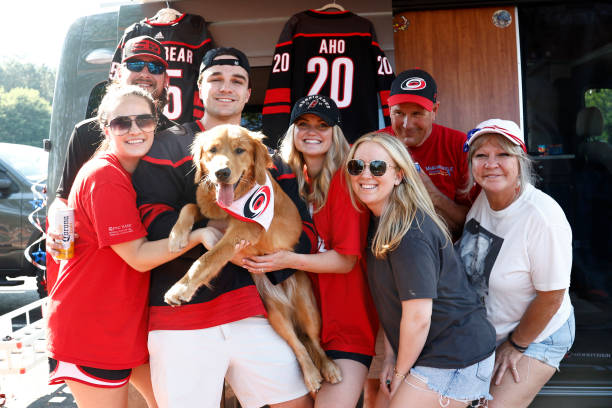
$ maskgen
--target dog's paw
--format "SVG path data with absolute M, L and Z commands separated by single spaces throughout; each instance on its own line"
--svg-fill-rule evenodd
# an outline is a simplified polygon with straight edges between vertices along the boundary
M 178 252 L 182 249 L 186 247 L 188 243 L 189 232 L 185 233 L 177 229 L 173 228 L 169 235 L 169 244 L 168 242 L 170 252 Z
M 340 369 L 333 361 L 329 359 L 325 359 L 322 363 L 321 371 L 326 381 L 332 384 L 338 383 L 342 381 L 342 374 Z
M 310 393 L 316 393 L 320 389 L 323 378 L 318 370 L 310 370 L 310 373 L 304 373 L 304 382 L 306 386 Z
M 191 290 L 188 285 L 178 282 L 171 287 L 164 295 L 164 301 L 168 304 L 172 306 L 178 306 L 182 304 L 190 301 L 195 291 Z

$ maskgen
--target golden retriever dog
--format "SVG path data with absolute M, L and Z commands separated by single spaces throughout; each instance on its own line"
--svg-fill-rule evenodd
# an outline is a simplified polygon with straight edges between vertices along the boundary
M 267 149 L 261 140 L 264 136 L 235 125 L 221 125 L 196 135 L 191 151 L 196 169 L 195 180 L 198 185 L 196 196 L 197 204 L 188 204 L 182 208 L 178 219 L 170 234 L 170 249 L 174 251 L 185 245 L 194 222 L 202 218 L 227 220 L 228 225 L 224 234 L 212 248 L 196 261 L 185 275 L 165 293 L 165 301 L 171 305 L 178 305 L 191 299 L 200 286 L 208 285 L 237 251 L 236 244 L 243 240 L 251 243 L 242 251 L 247 256 L 269 253 L 282 249 L 291 250 L 298 241 L 302 230 L 302 224 L 298 210 L 267 170 L 273 163 Z M 320 345 L 320 316 L 309 279 L 303 271 L 298 271 L 279 285 L 273 285 L 264 274 L 252 274 L 267 311 L 270 324 L 293 350 L 301 367 L 306 385 L 311 392 L 319 390 L 323 377 L 332 384 L 341 381 L 340 369 L 326 355 Z M 242 220 L 228 214 L 221 206 L 226 207 L 245 196 L 256 184 L 263 186 L 271 183 L 274 196 L 273 217 L 267 230 L 258 223 Z M 265 206 L 269 201 L 260 196 L 257 204 Z

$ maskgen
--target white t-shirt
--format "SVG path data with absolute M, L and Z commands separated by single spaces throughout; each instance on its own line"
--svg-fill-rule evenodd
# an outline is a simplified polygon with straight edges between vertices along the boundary
M 510 332 L 517 326 L 525 311 L 536 295 L 536 290 L 543 291 L 566 289 L 562 304 L 547 326 L 534 341 L 539 343 L 556 331 L 569 317 L 572 307 L 568 292 L 572 262 L 572 234 L 570 226 L 561 207 L 549 196 L 528 184 L 518 199 L 505 209 L 498 211 L 491 210 L 484 191 L 480 193 L 467 215 L 465 229 L 459 245 L 459 252 L 471 281 L 485 300 L 488 318 L 495 328 L 498 344 L 505 340 Z

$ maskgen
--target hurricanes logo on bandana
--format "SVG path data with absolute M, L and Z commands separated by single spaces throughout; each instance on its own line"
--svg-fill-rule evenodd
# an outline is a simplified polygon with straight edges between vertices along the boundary
M 255 191 L 246 201 L 243 208 L 243 213 L 246 218 L 252 219 L 256 217 L 260 214 L 264 212 L 268 206 L 270 202 L 270 189 L 266 184 Z
M 225 207 L 218 203 L 222 209 L 232 216 L 243 221 L 258 223 L 268 231 L 274 215 L 274 192 L 272 183 L 269 176 L 266 174 L 266 183 L 263 185 L 256 184 L 244 195 L 231 203 L 230 207 Z
M 420 90 L 425 88 L 426 86 L 426 81 L 423 79 L 419 77 L 410 77 L 412 78 L 408 78 L 401 83 L 400 87 L 404 90 Z

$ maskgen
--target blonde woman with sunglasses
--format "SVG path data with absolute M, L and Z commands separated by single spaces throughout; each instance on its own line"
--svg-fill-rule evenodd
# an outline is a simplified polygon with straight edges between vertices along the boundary
M 131 175 L 140 160 L 151 147 L 157 122 L 155 104 L 150 94 L 140 87 L 132 85 L 112 85 L 100 104 L 98 119 L 105 138 L 96 155 L 82 167 L 76 178 L 68 199 L 68 206 L 74 209 L 75 229 L 79 234 L 73 258 L 61 262 L 59 276 L 50 294 L 48 314 L 48 348 L 50 359 L 50 384 L 67 383 L 80 408 L 101 407 L 127 407 L 129 381 L 145 396 L 149 407 L 156 407 L 151 385 L 148 363 L 147 332 L 149 270 L 180 255 L 169 252 L 167 239 L 148 243 L 136 204 L 136 194 L 131 183 Z M 188 250 L 204 240 L 202 230 L 195 230 L 190 236 Z
M 409 153 L 398 139 L 385 133 L 366 134 L 356 141 L 348 155 L 346 174 L 352 202 L 366 205 L 372 216 L 368 234 L 367 273 L 371 291 L 385 335 L 385 355 L 381 378 L 381 396 L 377 401 L 377 407 L 464 407 L 473 401 L 489 399 L 489 382 L 493 369 L 495 342 L 495 332 L 486 319 L 486 312 L 471 287 L 456 255 L 446 226 L 437 214 Z

